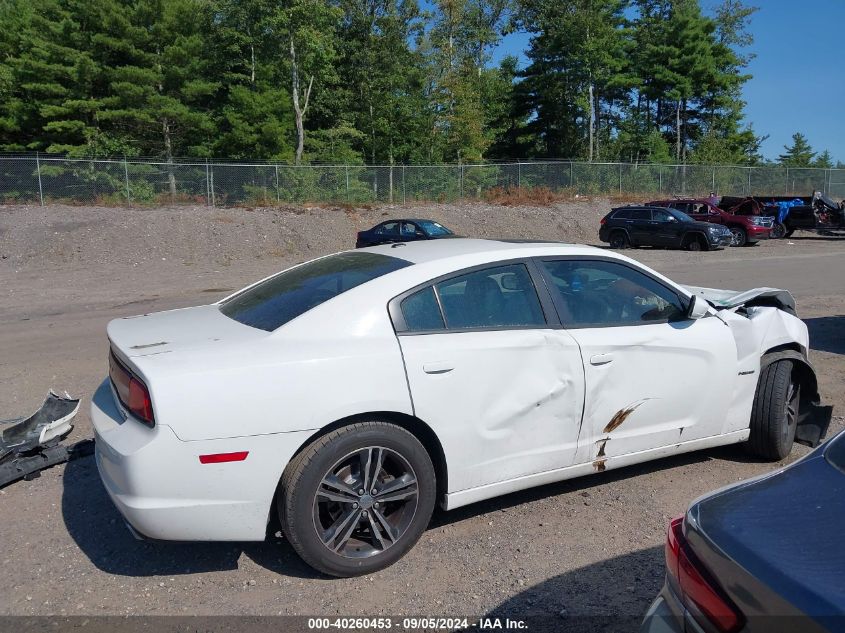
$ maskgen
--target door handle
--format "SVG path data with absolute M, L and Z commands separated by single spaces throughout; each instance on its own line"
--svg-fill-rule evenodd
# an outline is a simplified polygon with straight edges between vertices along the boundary
M 428 374 L 444 374 L 450 372 L 454 369 L 454 365 L 452 363 L 445 361 L 440 361 L 423 364 L 423 371 Z
M 606 354 L 601 354 L 595 355 L 590 358 L 590 364 L 596 366 L 604 365 L 609 363 L 613 361 L 613 355 L 608 353 Z

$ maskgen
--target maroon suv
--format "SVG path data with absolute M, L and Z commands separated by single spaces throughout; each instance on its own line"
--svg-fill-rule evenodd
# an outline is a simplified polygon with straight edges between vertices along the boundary
M 722 224 L 730 230 L 732 235 L 731 246 L 753 245 L 761 240 L 769 238 L 772 230 L 774 218 L 750 215 L 736 215 L 723 210 L 715 205 L 711 199 L 678 198 L 676 199 L 647 202 L 647 206 L 669 207 L 684 212 L 695 220 L 700 221 Z

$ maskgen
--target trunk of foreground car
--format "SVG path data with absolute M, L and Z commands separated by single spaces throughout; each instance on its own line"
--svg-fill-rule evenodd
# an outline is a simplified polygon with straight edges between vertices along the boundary
M 696 555 L 717 580 L 720 587 L 747 619 L 745 631 L 801 630 L 805 631 L 826 630 L 825 618 L 843 617 L 842 606 L 845 602 L 845 586 L 841 581 L 845 560 L 840 533 L 845 495 L 845 475 L 827 463 L 819 452 L 780 473 L 761 478 L 710 496 L 694 504 L 690 510 L 686 536 Z
M 216 304 L 212 304 L 124 318 L 111 321 L 108 326 L 108 336 L 113 348 L 125 359 L 134 359 L 152 355 L 176 353 L 188 350 L 200 345 L 207 346 L 214 343 L 222 344 L 255 340 L 267 336 L 268 332 L 244 325 L 223 315 Z

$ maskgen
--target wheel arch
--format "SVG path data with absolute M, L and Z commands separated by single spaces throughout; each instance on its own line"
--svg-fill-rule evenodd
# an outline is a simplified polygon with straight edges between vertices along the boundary
M 409 432 L 423 445 L 430 457 L 435 471 L 437 490 L 437 499 L 442 502 L 448 490 L 448 468 L 444 450 L 437 435 L 429 425 L 419 418 L 408 414 L 394 411 L 370 411 L 346 416 L 326 425 L 313 433 L 297 448 L 282 471 L 282 475 L 304 449 L 319 438 L 337 429 L 357 422 L 377 420 L 393 424 Z M 276 505 L 276 499 L 279 492 L 278 485 L 270 509 L 271 515 Z
M 774 347 L 768 350 L 761 356 L 760 369 L 761 373 L 764 368 L 781 360 L 793 360 L 793 376 L 801 388 L 799 407 L 799 417 L 796 430 L 795 441 L 813 447 L 817 446 L 825 436 L 832 417 L 832 406 L 821 405 L 821 399 L 818 389 L 818 382 L 815 370 L 807 357 L 807 350 L 797 343 L 789 343 Z
M 702 242 L 705 249 L 709 249 L 709 243 L 706 235 L 702 232 L 698 230 L 689 230 L 684 233 L 682 237 L 681 242 L 682 247 L 687 245 L 692 237 Z
M 629 244 L 633 244 L 630 233 L 626 227 L 617 226 L 609 229 L 608 234 L 608 241 L 610 241 L 611 236 L 615 233 L 619 232 L 623 233 L 626 237 Z

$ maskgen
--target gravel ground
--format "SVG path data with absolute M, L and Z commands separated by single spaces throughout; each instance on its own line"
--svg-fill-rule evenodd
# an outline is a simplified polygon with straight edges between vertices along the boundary
M 380 573 L 348 581 L 315 576 L 281 539 L 246 544 L 154 544 L 134 541 L 105 494 L 90 457 L 45 471 L 38 480 L 15 483 L 0 491 L 0 532 L 3 536 L 0 614 L 122 615 L 133 614 L 481 615 L 610 616 L 629 616 L 632 628 L 660 587 L 663 575 L 662 543 L 666 521 L 708 490 L 779 467 L 747 458 L 736 446 L 690 454 L 531 490 L 437 515 L 418 545 L 398 564 Z M 595 242 L 598 220 L 611 205 L 607 200 L 579 200 L 541 208 L 434 204 L 402 209 L 291 208 L 267 209 L 32 207 L 0 207 L 0 418 L 20 416 L 37 407 L 50 386 L 84 396 L 72 440 L 91 436 L 87 398 L 106 373 L 105 323 L 118 316 L 213 301 L 233 289 L 299 260 L 353 246 L 355 232 L 394 214 L 435 218 L 463 235 Z M 790 240 L 712 253 L 636 250 L 631 255 L 684 283 L 741 289 L 769 285 L 791 289 L 812 331 L 812 358 L 818 369 L 824 399 L 844 412 L 845 350 L 845 241 L 798 235 Z M 833 432 L 845 427 L 843 418 L 835 419 Z M 797 446 L 790 460 L 807 452 Z

